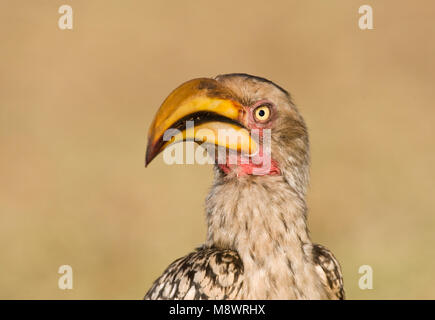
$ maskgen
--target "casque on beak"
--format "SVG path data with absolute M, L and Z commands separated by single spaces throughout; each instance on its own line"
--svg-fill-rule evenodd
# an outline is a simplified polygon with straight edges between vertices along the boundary
M 200 143 L 210 143 L 243 153 L 248 154 L 256 153 L 257 143 L 250 137 L 249 132 L 240 122 L 244 111 L 242 106 L 232 98 L 232 92 L 216 80 L 208 78 L 200 78 L 188 81 L 177 88 L 167 97 L 157 112 L 149 130 L 145 164 L 146 166 L 162 151 L 170 144 L 190 140 Z M 171 139 L 166 139 L 165 134 L 170 129 L 176 129 L 177 134 L 171 135 Z M 186 121 L 194 121 L 194 127 L 186 127 Z

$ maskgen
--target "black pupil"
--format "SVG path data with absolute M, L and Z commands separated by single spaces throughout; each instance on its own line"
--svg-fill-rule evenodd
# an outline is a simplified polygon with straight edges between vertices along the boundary
M 265 111 L 264 110 L 260 110 L 259 112 L 259 116 L 262 117 L 265 115 Z

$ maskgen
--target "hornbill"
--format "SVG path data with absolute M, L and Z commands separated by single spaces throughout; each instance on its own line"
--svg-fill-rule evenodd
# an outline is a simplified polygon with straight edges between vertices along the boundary
M 328 249 L 311 241 L 307 225 L 307 208 L 305 198 L 309 177 L 309 141 L 306 125 L 287 91 L 267 79 L 246 74 L 226 74 L 211 78 L 201 78 L 188 81 L 177 88 L 168 96 L 159 109 L 149 130 L 146 157 L 146 166 L 171 143 L 190 140 L 206 145 L 210 154 L 214 155 L 214 183 L 206 199 L 207 238 L 204 244 L 193 252 L 173 262 L 155 282 L 146 294 L 144 299 L 344 299 L 343 279 L 339 263 Z M 220 129 L 238 133 L 237 140 L 215 138 Z M 168 129 L 177 129 L 170 139 L 164 137 Z M 207 129 L 207 134 L 196 135 L 199 129 Z M 186 126 L 187 121 L 194 121 L 193 129 Z M 265 142 L 268 131 L 269 137 L 267 147 Z M 270 158 L 265 166 L 267 152 Z

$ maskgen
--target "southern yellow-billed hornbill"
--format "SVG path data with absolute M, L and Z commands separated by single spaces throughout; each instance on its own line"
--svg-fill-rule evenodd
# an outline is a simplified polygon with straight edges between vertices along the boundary
M 289 93 L 269 80 L 245 74 L 227 74 L 213 78 L 202 78 L 188 81 L 173 91 L 160 107 L 150 128 L 146 159 L 146 165 L 170 143 L 195 139 L 196 142 L 211 146 L 216 160 L 214 184 L 206 200 L 206 213 L 208 230 L 205 244 L 192 253 L 173 262 L 157 280 L 146 294 L 144 299 L 344 299 L 342 275 L 339 264 L 330 251 L 324 247 L 311 242 L 307 228 L 305 195 L 309 177 L 309 146 L 307 129 L 303 119 L 292 102 Z M 235 132 L 239 133 L 238 140 L 217 138 L 219 131 Z M 164 133 L 170 128 L 180 130 L 170 141 L 163 139 Z M 186 120 L 194 120 L 194 129 L 186 127 Z M 194 133 L 205 129 L 207 133 L 199 135 Z M 224 149 L 224 159 L 217 155 Z M 268 147 L 265 137 L 269 131 Z

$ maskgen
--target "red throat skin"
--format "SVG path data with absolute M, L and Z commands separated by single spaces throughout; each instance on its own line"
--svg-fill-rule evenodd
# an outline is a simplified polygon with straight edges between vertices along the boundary
M 247 164 L 218 164 L 219 168 L 226 174 L 228 174 L 233 171 L 237 171 L 236 172 L 238 176 L 253 175 L 255 170 L 255 175 L 263 176 L 266 175 L 282 175 L 274 160 L 273 159 L 270 168 L 264 168 L 260 165 L 254 164 L 251 162 Z
M 263 159 L 261 154 L 254 157 L 254 159 L 250 158 L 249 159 L 245 158 L 242 159 L 243 156 L 239 155 L 231 154 L 227 156 L 225 164 L 218 164 L 219 168 L 226 174 L 228 174 L 232 172 L 236 173 L 238 177 L 242 176 L 251 175 L 257 175 L 261 176 L 268 175 L 281 175 L 281 172 L 278 166 L 278 163 L 273 159 Z M 264 164 L 264 160 L 266 161 L 270 161 L 270 165 Z
M 257 175 L 261 176 L 270 175 L 281 175 L 281 172 L 276 161 L 272 158 L 270 154 L 270 149 L 268 156 L 265 156 L 264 146 L 260 142 L 260 147 L 257 153 L 251 156 L 242 155 L 238 153 L 231 152 L 231 151 L 227 154 L 226 161 L 224 164 L 217 162 L 219 167 L 224 173 L 228 175 L 232 172 L 236 173 L 238 177 L 249 175 Z M 258 135 L 261 142 L 263 139 L 263 128 L 254 128 L 259 130 Z

